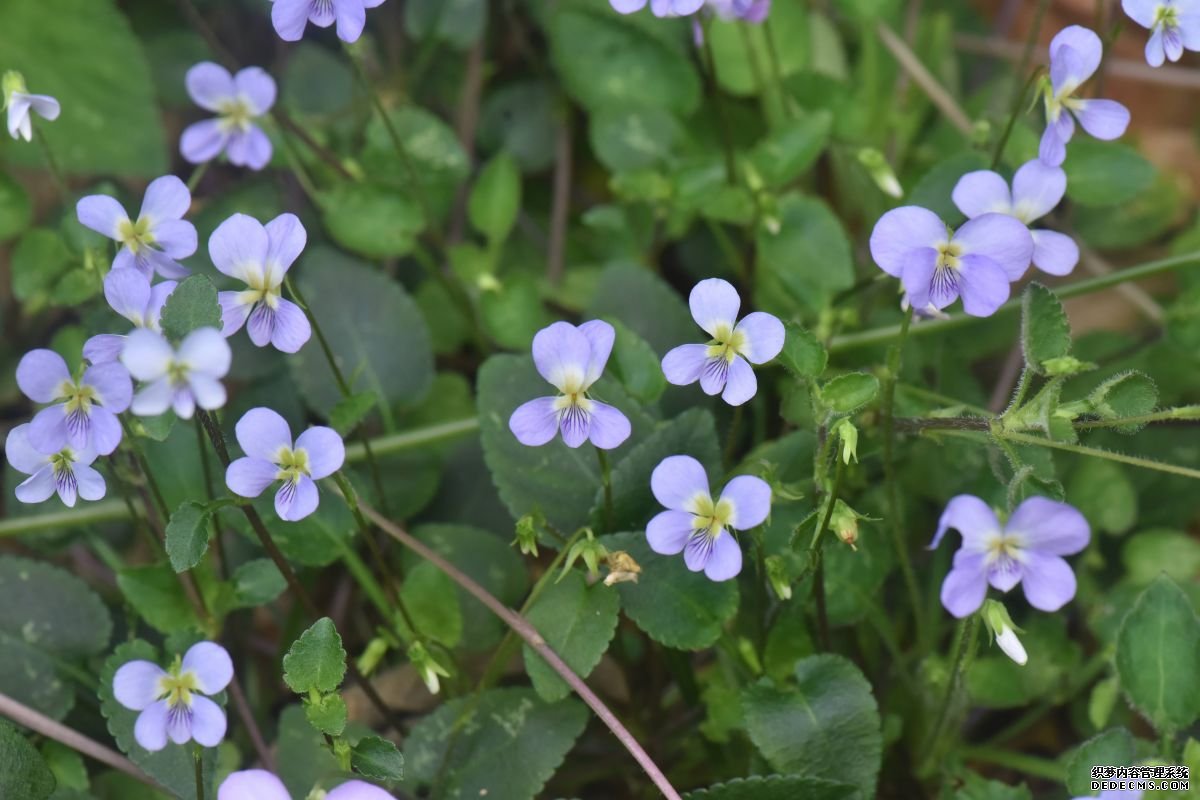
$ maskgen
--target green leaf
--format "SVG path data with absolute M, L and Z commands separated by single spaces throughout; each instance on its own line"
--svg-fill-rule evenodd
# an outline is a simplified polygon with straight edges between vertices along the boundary
M 1066 486 L 1068 499 L 1089 521 L 1095 530 L 1116 534 L 1124 533 L 1132 528 L 1137 519 L 1138 507 L 1137 492 L 1121 465 L 1110 461 L 1094 458 L 1088 458 L 1081 461 L 1071 474 Z
M 61 103 L 62 115 L 53 122 L 35 121 L 35 136 L 45 137 L 59 165 L 66 173 L 98 173 L 136 177 L 156 177 L 168 170 L 167 144 L 147 60 L 127 20 L 111 0 L 40 0 L 36 2 L 6 3 L 0 34 L 0 53 L 4 53 L 4 68 L 22 71 L 31 92 L 51 95 Z M 9 140 L 1 149 L 6 157 L 41 169 L 45 163 L 39 147 Z
M 362 93 L 355 79 L 352 69 L 337 52 L 309 41 L 301 41 L 290 48 L 281 84 L 281 100 L 288 110 L 300 116 L 315 115 L 326 115 L 333 117 L 342 112 Z M 179 77 L 181 86 L 184 80 L 182 73 Z
M 237 607 L 250 608 L 267 604 L 278 598 L 286 588 L 286 581 L 273 561 L 267 557 L 248 561 L 238 566 L 233 574 L 234 596 Z
M 760 95 L 764 101 L 773 100 L 772 94 L 778 91 L 775 74 L 776 69 L 781 79 L 799 72 L 807 66 L 810 40 L 807 11 L 804 4 L 781 3 L 771 9 L 769 34 L 767 26 L 717 18 L 708 23 L 706 35 L 712 49 L 716 74 L 721 87 L 736 95 Z
M 755 145 L 749 156 L 751 162 L 767 187 L 776 189 L 781 188 L 801 177 L 816 161 L 829 143 L 834 115 L 823 109 L 802 116 L 789 122 L 787 126 L 770 133 Z
M 627 582 L 617 584 L 624 613 L 653 639 L 669 647 L 684 650 L 699 650 L 709 647 L 720 638 L 724 624 L 732 618 L 738 608 L 738 587 L 736 581 L 713 582 L 700 573 L 693 573 L 686 568 L 682 555 L 662 556 L 651 551 L 643 532 L 621 533 L 603 537 L 601 541 L 610 551 L 625 550 L 643 569 L 638 583 Z
M 418 236 L 427 225 L 418 201 L 400 188 L 367 181 L 343 181 L 318 194 L 317 199 L 325 226 L 333 240 L 347 249 L 366 257 L 379 259 L 404 256 L 412 252 Z
M 1102 419 L 1113 420 L 1125 417 L 1145 415 L 1154 411 L 1158 402 L 1158 391 L 1155 382 L 1145 374 L 1134 371 L 1119 374 L 1108 379 L 1095 388 L 1088 398 L 1094 413 Z M 1120 433 L 1131 434 L 1141 429 L 1142 425 L 1122 425 L 1113 428 Z
M 0 171 L 0 243 L 8 240 L 25 230 L 32 222 L 32 209 L 29 197 L 24 188 L 7 174 Z
M 344 437 L 351 433 L 374 407 L 377 402 L 375 395 L 370 390 L 353 394 L 338 401 L 331 411 L 329 417 L 330 424 L 338 433 Z
M 589 122 L 589 138 L 596 156 L 604 166 L 615 172 L 632 171 L 653 167 L 668 160 L 675 153 L 675 146 L 684 131 L 670 110 L 654 107 L 623 106 L 619 107 L 607 107 L 593 114 Z
M 1067 774 L 1066 781 L 1067 789 L 1072 795 L 1091 796 L 1092 768 L 1096 766 L 1121 766 L 1135 763 L 1134 739 L 1128 730 L 1122 727 L 1118 727 L 1103 732 L 1083 743 L 1069 755 L 1066 766 Z
M 325 616 L 313 624 L 292 644 L 283 660 L 284 680 L 293 691 L 299 694 L 305 694 L 313 690 L 324 693 L 333 692 L 340 686 L 346 672 L 346 655 L 341 638 L 332 620 Z
M 431 38 L 442 41 L 460 50 L 466 50 L 482 36 L 487 22 L 487 0 L 412 0 L 405 4 L 405 29 L 414 39 L 423 40 Z
M 641 266 L 624 262 L 615 262 L 606 266 L 601 273 L 585 317 L 591 318 L 617 319 L 647 342 L 656 353 L 663 353 L 680 344 L 698 340 L 703 334 L 692 319 L 686 305 L 677 292 L 651 271 Z
M 89 782 L 87 768 L 82 755 L 69 747 L 54 740 L 47 740 L 39 747 L 42 757 L 56 780 L 58 791 L 51 797 L 55 800 L 69 800 L 77 795 L 66 793 L 75 791 L 84 792 L 89 788 Z M 85 793 L 81 800 L 91 800 Z
M 188 501 L 178 507 L 171 516 L 165 530 L 167 553 L 172 566 L 176 572 L 183 572 L 196 566 L 202 559 L 208 548 L 211 529 L 208 523 L 210 515 L 204 504 L 193 501 Z
M 567 92 L 590 111 L 635 106 L 658 108 L 686 115 L 696 108 L 700 99 L 700 82 L 688 56 L 679 43 L 671 42 L 632 20 L 612 13 L 610 8 L 578 3 L 561 3 L 551 14 L 548 29 L 553 60 Z
M 1031 283 L 1022 295 L 1022 345 L 1027 366 L 1037 374 L 1046 374 L 1046 362 L 1068 356 L 1071 348 L 1071 335 L 1069 322 L 1060 302 L 1051 290 L 1037 283 Z
M 195 788 L 195 773 L 192 748 L 169 743 L 164 749 L 154 752 L 147 751 L 138 744 L 134 736 L 134 727 L 140 712 L 125 708 L 113 696 L 113 677 L 121 665 L 134 660 L 146 660 L 155 663 L 162 663 L 155 648 L 141 639 L 119 644 L 105 662 L 99 676 L 99 695 L 102 713 L 107 721 L 109 731 L 120 749 L 145 772 L 180 800 L 197 800 Z M 207 797 L 199 800 L 211 800 L 215 795 L 215 782 L 217 759 L 217 749 L 205 748 L 203 752 L 202 771 Z
M 1161 575 L 1140 595 L 1123 622 L 1117 638 L 1116 669 L 1124 693 L 1137 710 L 1161 732 L 1173 732 L 1188 727 L 1200 714 L 1200 675 L 1194 667 L 1200 662 L 1200 623 L 1186 594 L 1169 578 Z
M 572 570 L 559 581 L 550 584 L 525 615 L 550 646 L 578 676 L 585 679 L 596 666 L 615 634 L 620 603 L 617 591 L 599 581 L 588 587 L 582 571 Z M 523 649 L 526 670 L 539 696 L 549 702 L 562 699 L 571 693 L 570 686 L 533 650 L 526 644 Z
M 404 780 L 404 756 L 399 751 L 394 743 L 378 736 L 365 736 L 353 748 L 351 756 L 351 764 L 354 771 L 372 780 L 395 782 Z
M 538 330 L 554 321 L 543 306 L 536 280 L 527 275 L 518 274 L 504 278 L 504 283 L 493 291 L 485 292 L 480 299 L 481 312 L 489 335 L 500 345 L 507 348 L 526 350 Z
M 433 379 L 433 357 L 428 333 L 418 307 L 400 284 L 357 260 L 319 246 L 306 253 L 301 265 L 301 291 L 313 303 L 312 312 L 353 392 L 372 391 L 387 419 L 392 405 L 414 404 L 423 398 Z M 321 414 L 336 406 L 342 396 L 319 347 L 306 347 L 289 360 L 295 380 L 310 407 Z
M 454 582 L 430 562 L 424 562 L 406 572 L 400 591 L 400 596 L 415 626 L 420 633 L 450 647 L 454 647 L 461 641 L 463 630 L 463 618 Z
M 61 720 L 71 711 L 75 704 L 76 697 L 73 685 L 59 676 L 56 658 L 51 654 L 7 632 L 0 630 L 0 673 L 4 678 L 4 693 L 56 720 Z
M 211 281 L 203 275 L 194 275 L 182 281 L 170 295 L 163 308 L 160 322 L 163 333 L 176 344 L 194 330 L 207 327 L 222 329 L 222 319 L 217 290 Z
M 1018 708 L 1029 704 L 1056 691 L 1078 665 L 1081 657 L 1078 645 L 1069 638 L 1062 618 L 1039 615 L 1026 622 L 1020 637 L 1029 654 L 1029 662 L 1023 666 L 1017 665 L 994 645 L 987 645 L 968 670 L 966 684 L 970 698 L 974 703 L 989 708 Z
M 551 164 L 555 156 L 554 138 L 559 125 L 557 88 L 537 79 L 517 81 L 489 90 L 483 101 L 479 127 L 479 143 L 489 151 L 501 149 L 513 155 L 525 172 L 538 172 Z
M 571 698 L 551 704 L 543 702 L 530 688 L 492 689 L 474 697 L 451 700 L 418 722 L 406 739 L 404 753 L 407 770 L 406 781 L 412 786 L 429 786 L 439 773 L 439 765 L 446 762 L 439 785 L 446 796 L 468 798 L 487 797 L 508 800 L 532 800 L 561 763 L 588 722 L 588 712 L 581 702 Z M 455 747 L 445 755 L 452 740 Z M 463 715 L 462 726 L 456 724 Z
M 333 736 L 340 736 L 345 728 L 347 720 L 347 706 L 341 695 L 334 693 L 322 695 L 315 701 L 306 698 L 304 704 L 305 715 L 310 724 L 318 731 Z
M 469 174 L 470 164 L 454 130 L 432 113 L 410 104 L 389 111 L 388 116 L 404 148 L 405 158 L 399 156 L 392 138 L 381 117 L 374 114 L 366 129 L 366 144 L 362 156 L 364 172 L 379 182 L 389 184 L 411 195 L 420 205 L 429 204 L 427 211 L 438 219 L 449 210 L 459 186 Z
M 87 584 L 70 573 L 52 565 L 14 556 L 5 556 L 0 559 L 0 630 L 58 657 L 72 659 L 98 654 L 107 648 L 112 630 L 112 622 L 107 608 Z
M 554 392 L 537 373 L 530 356 L 494 355 L 487 360 L 478 373 L 477 401 L 485 459 L 501 497 L 515 520 L 537 508 L 560 530 L 572 531 L 588 523 L 596 489 L 600 484 L 600 473 L 594 449 L 590 444 L 572 449 L 563 444 L 560 436 L 540 447 L 528 447 L 517 441 L 508 426 L 509 417 L 523 402 Z M 602 379 L 592 390 L 592 394 L 622 410 L 631 421 L 633 432 L 626 444 L 609 453 L 610 463 L 617 464 L 634 442 L 648 434 L 651 423 L 623 394 L 615 384 Z
M 1067 198 L 1082 206 L 1110 206 L 1123 204 L 1132 199 L 1153 182 L 1155 175 L 1154 166 L 1132 147 L 1116 142 L 1101 141 L 1086 137 L 1073 142 L 1062 168 L 1067 174 Z
M 862 800 L 862 795 L 856 787 L 848 784 L 807 776 L 770 775 L 735 779 L 683 794 L 684 800 L 800 800 Z
M 838 655 L 827 654 L 808 657 L 797 663 L 795 670 L 797 685 L 794 690 L 781 690 L 764 681 L 747 687 L 743 693 L 743 707 L 749 736 L 769 763 L 779 771 L 848 782 L 859 788 L 865 797 L 874 797 L 877 777 L 881 765 L 882 739 L 878 710 L 870 685 L 853 663 Z
M 1031 794 L 1028 788 L 1023 784 L 1016 786 L 1010 786 L 995 780 L 989 780 L 973 773 L 966 773 L 963 785 L 956 790 L 953 796 L 953 800 L 1031 800 Z
M 62 305 L 55 297 L 80 269 L 62 237 L 56 231 L 46 228 L 33 228 L 22 235 L 13 249 L 11 256 L 12 287 L 14 296 L 24 304 L 27 311 L 34 311 L 47 304 Z
M 344 503 L 337 502 L 321 503 L 315 512 L 301 520 L 293 522 L 280 520 L 275 513 L 271 496 L 267 496 L 255 501 L 254 505 L 272 538 L 289 561 L 305 566 L 319 567 L 327 565 L 340 558 L 356 529 L 356 524 L 351 513 Z M 243 514 L 237 513 L 229 517 L 231 525 L 252 541 L 257 542 L 257 537 L 252 531 Z
M 784 346 L 779 356 L 779 361 L 798 378 L 817 378 L 824 372 L 829 357 L 822 343 L 812 332 L 792 322 L 785 323 L 786 335 Z
M 1200 573 L 1200 542 L 1180 530 L 1156 529 L 1137 533 L 1124 543 L 1121 556 L 1129 580 L 1138 585 L 1147 585 L 1163 573 L 1175 581 L 1186 584 L 1193 581 Z
M 690 455 L 701 463 L 714 481 L 721 477 L 721 455 L 715 422 L 707 409 L 692 408 L 644 436 L 622 461 L 611 472 L 613 511 L 611 531 L 641 529 L 662 508 L 650 490 L 651 474 L 663 459 L 675 455 Z M 602 528 L 606 524 L 603 487 L 597 487 L 592 515 L 595 527 Z M 722 487 L 713 485 L 712 490 L 716 495 Z
M 835 294 L 852 286 L 856 280 L 849 241 L 840 221 L 822 200 L 793 193 L 780 197 L 778 203 L 779 229 L 774 233 L 762 226 L 757 235 L 757 268 L 772 275 L 798 306 L 814 314 L 823 310 Z
M 470 193 L 468 203 L 468 216 L 473 226 L 494 244 L 504 242 L 516 221 L 521 204 L 521 178 L 516 161 L 511 155 L 502 152 L 490 160 L 481 171 Z
M 663 374 L 659 357 L 645 340 L 615 317 L 605 320 L 614 326 L 615 339 L 608 370 L 618 378 L 625 389 L 636 399 L 645 404 L 653 403 L 661 396 L 667 385 Z
M 851 372 L 834 378 L 823 385 L 820 390 L 820 398 L 822 403 L 836 414 L 849 414 L 872 402 L 879 393 L 879 381 L 874 375 L 860 372 Z
M 130 566 L 120 569 L 117 574 L 117 583 L 126 599 L 148 624 L 163 633 L 167 634 L 186 629 L 200 630 L 200 623 L 181 586 L 179 576 L 166 564 L 156 565 Z
M 0 763 L 5 767 L 0 772 L 0 797 L 28 800 L 45 800 L 55 791 L 56 783 L 54 776 L 35 747 L 18 732 L 17 728 L 6 721 L 0 720 Z

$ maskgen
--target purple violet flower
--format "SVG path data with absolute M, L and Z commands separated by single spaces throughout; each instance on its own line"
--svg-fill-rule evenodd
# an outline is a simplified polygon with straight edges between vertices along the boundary
M 189 95 L 196 104 L 205 109 L 217 113 L 217 118 L 194 123 L 185 129 L 180 140 L 180 152 L 188 162 L 198 164 L 212 160 L 225 151 L 231 164 L 261 171 L 272 157 L 272 145 L 265 133 L 253 121 L 269 112 L 276 99 L 276 85 L 270 74 L 258 67 L 244 68 L 234 75 L 220 65 L 210 62 L 201 62 L 188 69 L 185 81 Z
M 120 358 L 132 376 L 144 384 L 131 401 L 130 411 L 139 416 L 158 416 L 171 407 L 179 418 L 191 419 L 196 406 L 206 410 L 214 410 L 223 406 L 226 400 L 226 390 L 219 380 L 228 373 L 232 357 L 229 345 L 215 328 L 201 328 L 193 331 L 184 338 L 177 351 L 160 333 L 143 328 L 130 332 Z
M 340 436 L 330 428 L 322 426 L 310 427 L 293 442 L 289 426 L 283 417 L 271 409 L 259 407 L 247 411 L 236 424 L 236 437 L 246 456 L 233 461 L 226 471 L 226 485 L 237 495 L 249 498 L 257 497 L 274 481 L 283 481 L 275 496 L 275 508 L 279 517 L 286 521 L 298 521 L 315 511 L 319 501 L 318 490 L 315 481 L 329 476 L 342 467 L 345 455 L 344 445 Z
M 771 488 L 764 480 L 753 476 L 737 476 L 728 482 L 715 502 L 711 496 L 707 474 L 700 462 L 689 456 L 677 455 L 665 458 L 654 470 L 651 477 L 651 489 L 656 499 L 667 509 L 651 519 L 646 528 L 647 540 L 652 550 L 662 555 L 673 555 L 683 552 L 686 567 L 694 573 L 703 570 L 708 578 L 714 581 L 728 580 L 740 573 L 743 555 L 732 531 L 750 529 L 765 521 L 770 512 Z
M 177 285 L 175 281 L 164 281 L 152 286 L 149 278 L 136 269 L 110 270 L 104 279 L 104 294 L 111 308 L 138 328 L 145 328 L 159 333 L 162 308 Z M 94 364 L 117 362 L 127 339 L 127 335 L 109 334 L 99 334 L 88 339 L 83 346 L 83 357 Z
M 1033 160 L 1020 167 L 1013 177 L 1011 194 L 1005 180 L 998 173 L 988 170 L 971 172 L 960 178 L 953 191 L 952 198 L 956 206 L 970 219 L 994 212 L 1015 217 L 1027 226 L 1048 213 L 1058 205 L 1065 193 L 1067 182 L 1066 174 L 1060 167 L 1047 165 L 1039 160 Z M 1072 238 L 1059 232 L 1043 229 L 1029 230 L 1034 246 L 1032 261 L 1035 267 L 1051 275 L 1062 276 L 1070 273 L 1079 261 L 1079 249 Z
M 1046 116 L 1046 127 L 1040 143 L 1039 158 L 1049 166 L 1059 166 L 1065 161 L 1067 144 L 1073 136 L 1076 119 L 1091 136 L 1103 140 L 1113 140 L 1123 135 L 1130 120 L 1130 112 L 1121 104 L 1113 100 L 1077 98 L 1074 93 L 1097 71 L 1103 52 L 1103 46 L 1097 34 L 1084 27 L 1073 25 L 1062 30 L 1052 40 L 1050 46 L 1050 81 L 1043 87 Z
M 1179 61 L 1185 49 L 1195 51 L 1200 50 L 1200 0 L 1122 0 L 1122 6 L 1126 14 L 1143 27 L 1151 30 L 1151 35 L 1145 47 L 1145 55 L 1148 65 L 1159 68 L 1168 59 L 1173 62 Z
M 172 174 L 155 179 L 148 185 L 136 223 L 131 220 L 119 202 L 108 195 L 89 195 L 77 202 L 77 215 L 79 223 L 123 245 L 112 264 L 114 269 L 137 268 L 149 278 L 156 272 L 165 278 L 178 279 L 191 273 L 176 260 L 192 255 L 197 248 L 197 233 L 193 224 L 182 219 L 191 204 L 191 195 L 185 184 Z
M 28 93 L 23 76 L 19 72 L 7 71 L 0 80 L 0 91 L 3 101 L 2 108 L 7 109 L 7 126 L 10 136 L 14 139 L 23 138 L 28 142 L 32 140 L 32 126 L 31 111 L 37 114 L 48 121 L 54 121 L 59 116 L 61 109 L 59 102 L 53 96 Z
M 706 0 L 708 6 L 719 17 L 724 20 L 739 20 L 750 23 L 757 24 L 763 22 L 768 15 L 771 7 L 771 0 Z
M 251 769 L 232 773 L 223 781 L 218 790 L 217 800 L 292 800 L 292 797 L 282 782 L 272 773 L 259 769 Z M 378 787 L 360 780 L 353 780 L 342 784 L 325 794 L 325 800 L 395 800 L 393 795 Z
M 1005 525 L 1001 525 L 991 508 L 980 498 L 970 495 L 958 495 L 950 500 L 942 515 L 930 549 L 936 548 L 949 528 L 957 529 L 962 536 L 963 545 L 955 554 L 952 568 L 942 584 L 941 599 L 944 607 L 957 618 L 966 617 L 981 607 L 989 584 L 1005 593 L 1021 583 L 1029 604 L 1042 611 L 1055 612 L 1072 599 L 1076 590 L 1076 580 L 1071 568 L 1062 556 L 1078 553 L 1086 547 L 1090 538 L 1090 528 L 1082 514 L 1072 506 L 1042 497 L 1029 497 L 1016 508 Z
M 724 279 L 710 278 L 696 284 L 688 297 L 693 320 L 713 338 L 707 343 L 681 345 L 668 352 L 662 361 L 663 372 L 669 382 L 676 385 L 687 385 L 699 381 L 704 392 L 709 395 L 721 394 L 727 404 L 738 406 L 752 398 L 757 392 L 757 381 L 750 364 L 764 364 L 779 354 L 785 342 L 785 329 L 779 319 L 765 312 L 754 312 L 737 321 L 741 301 L 736 289 Z
M 286 41 L 298 41 L 302 38 L 306 25 L 310 22 L 317 27 L 326 28 L 336 23 L 337 36 L 345 42 L 353 43 L 360 37 L 365 26 L 366 10 L 381 5 L 384 0 L 273 0 L 272 23 L 280 38 Z
M 227 651 L 218 644 L 204 641 L 190 647 L 180 660 L 178 655 L 168 671 L 149 661 L 136 660 L 125 663 L 116 672 L 113 679 L 114 696 L 123 707 L 140 712 L 135 724 L 134 735 L 139 745 L 151 752 L 162 750 L 169 740 L 181 745 L 192 740 L 205 747 L 216 747 L 224 738 L 227 723 L 224 710 L 206 696 L 221 692 L 233 678 L 233 664 Z
M 657 17 L 677 17 L 688 16 L 700 10 L 707 0 L 609 0 L 612 7 L 618 12 L 624 14 L 630 14 L 641 10 L 649 3 L 653 14 Z
M 564 443 L 574 449 L 589 440 L 600 449 L 613 449 L 622 444 L 632 432 L 628 417 L 616 408 L 589 397 L 587 391 L 601 376 L 613 346 L 616 332 L 610 324 L 594 319 L 577 327 L 560 320 L 536 333 L 532 345 L 533 357 L 538 373 L 561 393 L 558 397 L 542 397 L 524 403 L 513 412 L 509 421 L 510 430 L 521 443 L 531 447 L 547 444 L 560 429 Z
M 218 294 L 222 312 L 222 335 L 230 337 L 246 324 L 250 339 L 258 348 L 271 344 L 284 353 L 296 353 L 311 337 L 310 323 L 299 306 L 281 297 L 281 287 L 287 272 L 306 244 L 306 230 L 295 215 L 286 212 L 265 225 L 244 214 L 235 214 L 221 224 L 210 237 L 208 247 L 211 260 L 219 271 L 246 284 L 247 288 L 240 291 L 223 291 Z
M 115 450 L 122 437 L 122 428 L 116 415 L 129 408 L 132 395 L 132 384 L 128 370 L 119 363 L 96 364 L 87 368 L 78 381 L 72 378 L 66 362 L 59 354 L 47 349 L 35 349 L 26 354 L 19 363 L 16 372 L 18 387 L 33 402 L 54 404 L 38 412 L 29 426 L 29 441 L 42 454 L 57 453 L 68 446 L 76 451 L 94 450 L 98 455 L 107 455 Z
M 929 304 L 940 311 L 961 296 L 966 314 L 988 317 L 1008 299 L 1011 281 L 1019 279 L 1029 265 L 1034 249 L 1032 237 L 1021 221 L 1005 214 L 987 213 L 970 220 L 953 233 L 932 211 L 916 206 L 905 206 L 888 211 L 877 222 L 870 238 L 870 249 L 875 262 L 887 273 L 900 279 L 912 307 L 925 310 Z
M 89 465 L 98 457 L 92 449 L 74 450 L 68 447 L 50 455 L 39 452 L 29 441 L 29 423 L 13 427 L 6 440 L 5 451 L 8 462 L 19 472 L 31 476 L 15 488 L 15 495 L 20 502 L 28 504 L 41 503 L 56 493 L 67 507 L 74 507 L 77 497 L 91 501 L 102 499 L 107 491 L 103 476 Z

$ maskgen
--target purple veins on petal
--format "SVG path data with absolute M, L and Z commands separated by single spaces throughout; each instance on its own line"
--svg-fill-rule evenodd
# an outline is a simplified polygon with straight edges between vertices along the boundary
M 104 195 L 90 195 L 79 200 L 76 207 L 79 223 L 121 244 L 121 248 L 113 262 L 113 271 L 129 268 L 138 269 L 148 278 L 155 272 L 167 278 L 183 277 L 190 273 L 177 260 L 194 254 L 197 243 L 194 225 L 181 219 L 191 205 L 191 195 L 185 184 L 177 176 L 167 175 L 153 180 L 147 188 L 138 218 L 132 221 L 117 200 Z
M 286 41 L 298 41 L 303 35 L 306 24 L 310 22 L 317 27 L 327 28 L 335 24 L 338 37 L 349 44 L 356 41 L 361 35 L 365 25 L 365 9 L 377 7 L 383 0 L 274 0 L 272 11 L 272 22 L 279 36 Z

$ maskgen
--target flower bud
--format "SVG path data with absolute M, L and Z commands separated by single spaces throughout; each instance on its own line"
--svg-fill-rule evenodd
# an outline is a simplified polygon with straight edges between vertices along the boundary
M 516 524 L 516 537 L 513 542 L 520 550 L 522 554 L 531 555 L 536 558 L 538 554 L 538 538 L 537 529 L 539 522 L 538 515 L 528 514 L 519 519 Z
M 440 682 L 439 677 L 449 677 L 450 673 L 427 649 L 424 644 L 418 641 L 409 646 L 407 653 L 409 659 L 425 684 L 431 694 L 437 694 L 440 689 Z
M 1004 605 L 998 601 L 989 599 L 984 604 L 980 612 L 986 625 L 993 635 L 996 643 L 1007 656 L 1019 665 L 1025 665 L 1027 661 L 1027 654 L 1025 648 L 1016 635 L 1020 629 L 1015 626 Z
M 858 151 L 858 159 L 879 189 L 886 194 L 892 197 L 899 198 L 905 193 L 895 173 L 887 161 L 883 153 L 874 148 L 864 148 Z
M 641 568 L 639 564 L 625 551 L 614 551 L 607 554 L 606 563 L 610 571 L 604 582 L 607 587 L 622 582 L 630 582 L 637 583 Z
M 852 458 L 857 464 L 858 430 L 848 417 L 843 417 L 834 425 L 832 433 L 837 435 L 841 441 L 843 463 L 849 464 Z
M 781 600 L 789 600 L 792 596 L 791 576 L 783 557 L 777 554 L 766 557 L 765 562 L 768 581 L 772 589 Z
M 389 648 L 389 643 L 383 637 L 375 637 L 370 641 L 365 649 L 358 659 L 357 664 L 359 671 L 365 676 L 369 676 L 376 668 Z
M 567 553 L 559 579 L 560 580 L 567 574 L 577 560 L 582 558 L 588 570 L 590 576 L 598 576 L 600 563 L 607 558 L 608 552 L 604 545 L 596 540 L 593 533 L 589 528 L 584 538 L 574 544 Z
M 843 542 L 855 550 L 859 535 L 858 524 L 859 515 L 839 498 L 835 503 L 830 520 L 830 525 L 836 536 Z

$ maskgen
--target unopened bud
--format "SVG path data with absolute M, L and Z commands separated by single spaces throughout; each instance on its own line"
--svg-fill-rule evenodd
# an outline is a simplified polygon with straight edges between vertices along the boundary
M 777 596 L 782 600 L 789 600 L 792 596 L 791 576 L 785 560 L 779 555 L 770 555 L 765 560 L 766 572 L 769 584 Z
M 607 557 L 606 562 L 610 572 L 603 582 L 607 586 L 611 586 L 617 583 L 626 582 L 637 583 L 639 574 L 642 570 L 639 564 L 625 551 L 611 551 Z
M 476 280 L 477 287 L 484 292 L 499 292 L 503 287 L 499 280 L 490 272 L 481 272 L 478 276 Z
M 358 659 L 357 664 L 359 671 L 365 676 L 369 676 L 376 668 L 389 648 L 389 644 L 383 637 L 377 637 L 372 639 Z
M 859 536 L 858 521 L 860 517 L 855 511 L 838 498 L 835 503 L 833 512 L 830 519 L 830 524 L 836 536 L 843 542 L 855 550 Z
M 903 189 L 895 173 L 882 152 L 874 148 L 863 148 L 858 153 L 858 159 L 879 189 L 886 194 L 892 197 L 899 198 L 903 196 Z
M 538 535 L 537 531 L 538 519 L 534 514 L 528 514 L 518 519 L 515 530 L 516 536 L 513 543 L 517 545 L 523 555 L 531 555 L 536 558 L 538 554 Z
M 561 573 L 558 580 L 562 579 L 569 571 L 577 560 L 582 558 L 588 570 L 589 575 L 594 576 L 598 575 L 600 563 L 607 558 L 608 552 L 604 545 L 595 539 L 593 532 L 589 528 L 584 538 L 574 544 L 567 553 Z
M 425 684 L 431 694 L 437 694 L 440 689 L 440 682 L 439 677 L 449 677 L 450 673 L 427 649 L 424 644 L 418 641 L 409 646 L 407 653 L 409 659 Z
M 986 625 L 992 633 L 996 643 L 1006 655 L 1021 667 L 1027 663 L 1027 652 L 1016 634 L 1020 629 L 1016 627 L 1003 604 L 998 601 L 988 599 L 984 604 L 980 612 Z
M 832 433 L 836 434 L 841 441 L 843 463 L 849 464 L 852 459 L 857 463 L 857 448 L 859 432 L 857 428 L 848 417 L 842 417 L 834 426 Z

